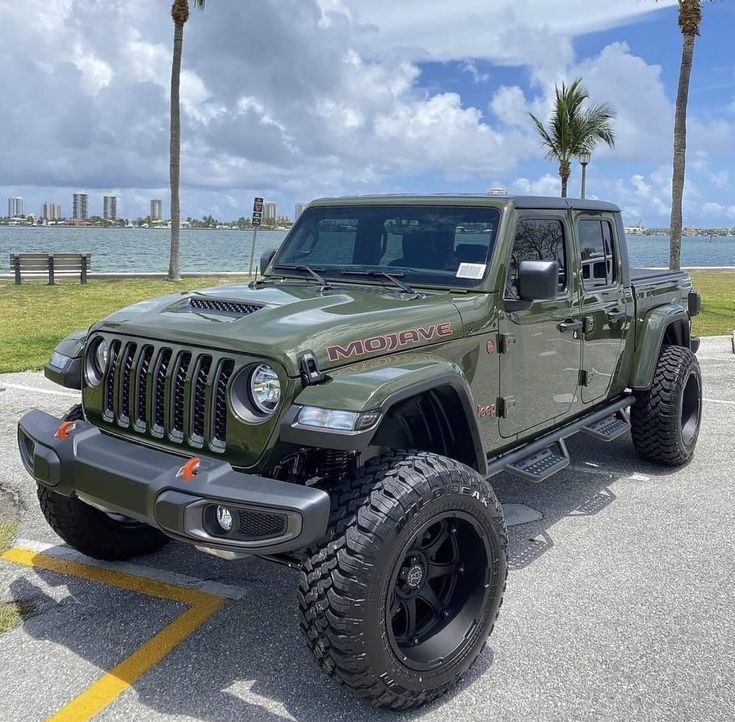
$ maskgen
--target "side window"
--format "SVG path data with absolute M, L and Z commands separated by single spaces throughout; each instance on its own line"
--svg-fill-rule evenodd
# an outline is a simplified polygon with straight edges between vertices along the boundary
M 566 287 L 566 255 L 564 229 L 562 222 L 556 219 L 521 219 L 518 224 L 512 252 L 506 287 L 506 298 L 518 299 L 518 269 L 522 261 L 556 261 L 559 266 L 559 292 L 564 291 Z
M 616 268 L 612 225 L 608 220 L 588 219 L 583 219 L 578 222 L 579 239 L 581 252 L 583 283 L 587 290 L 610 285 L 616 281 L 615 267 Z

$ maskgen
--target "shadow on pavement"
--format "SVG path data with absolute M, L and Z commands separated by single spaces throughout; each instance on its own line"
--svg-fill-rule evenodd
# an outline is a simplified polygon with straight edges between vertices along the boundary
M 614 483 L 637 473 L 639 479 L 656 477 L 669 484 L 678 469 L 655 465 L 639 459 L 628 435 L 606 444 L 600 443 L 580 434 L 567 441 L 571 459 L 571 467 L 543 482 L 536 484 L 521 480 L 504 473 L 490 480 L 501 503 L 523 503 L 543 514 L 543 519 L 509 528 L 509 566 L 511 570 L 526 568 L 553 548 L 556 543 L 551 527 L 565 517 L 588 517 L 597 515 L 618 498 L 611 488 Z
M 457 690 L 428 707 L 407 714 L 373 710 L 325 676 L 312 660 L 297 628 L 295 571 L 255 559 L 229 563 L 206 556 L 175 542 L 157 554 L 139 561 L 144 564 L 177 571 L 201 578 L 242 586 L 249 592 L 245 599 L 231 600 L 179 647 L 133 685 L 136 702 L 158 713 L 215 721 L 235 719 L 273 722 L 291 718 L 307 722 L 352 719 L 411 719 L 432 710 L 437 711 L 456 694 L 470 693 L 474 681 L 492 667 L 495 655 L 488 646 Z M 565 517 L 588 517 L 601 513 L 617 499 L 611 484 L 634 473 L 664 481 L 676 471 L 650 465 L 636 458 L 629 438 L 603 446 L 579 437 L 569 442 L 573 465 L 594 464 L 589 474 L 570 469 L 537 486 L 502 475 L 492 480 L 500 502 L 525 503 L 544 514 L 541 520 L 510 528 L 511 569 L 524 569 L 560 542 L 554 538 L 553 525 Z M 119 631 L 116 625 L 100 624 L 99 612 L 117 601 L 115 591 L 103 586 L 93 595 L 86 580 L 34 569 L 47 584 L 64 584 L 76 601 L 65 624 L 50 625 L 39 621 L 54 602 L 25 578 L 12 583 L 11 590 L 16 599 L 34 599 L 42 613 L 24 622 L 27 634 L 64 646 L 104 671 L 120 659 L 110 660 L 110 638 Z M 124 610 L 126 621 L 140 626 L 145 617 L 138 619 L 131 615 L 150 613 L 150 601 Z M 114 703 L 124 713 L 127 702 L 124 696 Z M 167 606 L 177 614 L 175 602 L 156 602 Z M 100 634 L 90 633 L 89 625 L 99 625 Z

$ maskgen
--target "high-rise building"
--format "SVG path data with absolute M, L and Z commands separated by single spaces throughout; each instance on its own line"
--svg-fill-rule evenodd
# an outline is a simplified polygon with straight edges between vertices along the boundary
M 117 200 L 116 196 L 110 195 L 105 195 L 103 198 L 103 218 L 106 220 L 117 220 L 117 211 L 116 206 Z
M 266 223 L 275 223 L 277 218 L 276 211 L 277 211 L 275 202 L 267 201 L 264 203 L 263 216 L 263 221 Z
M 8 217 L 24 216 L 23 205 L 23 199 L 20 197 L 10 197 L 8 200 Z
M 308 204 L 306 203 L 300 202 L 295 204 L 295 211 L 294 220 L 298 219 L 298 218 Z
M 162 220 L 162 201 L 157 199 L 150 200 L 150 217 L 152 221 L 158 221 Z
M 85 193 L 73 193 L 73 219 L 86 220 L 88 217 L 88 195 Z
M 51 202 L 43 202 L 42 208 L 41 217 L 49 221 L 54 220 L 54 221 L 62 219 L 61 205 Z

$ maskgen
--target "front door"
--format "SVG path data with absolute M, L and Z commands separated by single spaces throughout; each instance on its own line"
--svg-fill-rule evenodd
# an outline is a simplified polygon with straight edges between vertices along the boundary
M 581 256 L 582 280 L 582 311 L 584 327 L 583 366 L 581 397 L 585 404 L 593 403 L 604 398 L 607 394 L 623 354 L 625 340 L 629 329 L 633 304 L 631 291 L 623 286 L 621 275 L 621 260 L 617 251 L 619 247 L 612 218 L 603 214 L 595 215 L 585 213 L 576 219 L 576 229 Z
M 504 301 L 505 312 L 500 325 L 500 385 L 501 401 L 498 407 L 500 435 L 506 438 L 520 434 L 533 427 L 547 424 L 570 413 L 577 394 L 581 357 L 581 316 L 579 298 L 571 271 L 572 246 L 567 213 L 529 212 L 519 216 L 511 256 L 508 260 L 508 272 Z M 518 300 L 517 281 L 519 264 L 525 260 L 557 261 L 559 268 L 559 286 L 557 298 L 530 302 Z

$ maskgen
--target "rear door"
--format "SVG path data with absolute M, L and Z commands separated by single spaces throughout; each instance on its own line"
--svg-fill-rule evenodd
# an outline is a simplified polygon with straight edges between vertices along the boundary
M 630 326 L 633 303 L 631 291 L 624 288 L 616 225 L 611 214 L 585 212 L 576 216 L 576 230 L 581 257 L 582 285 L 583 345 L 582 381 L 581 396 L 583 403 L 588 404 L 602 400 L 606 395 L 623 357 L 624 347 Z
M 505 311 L 500 322 L 501 337 L 500 372 L 501 416 L 499 423 L 501 436 L 508 438 L 540 425 L 548 424 L 570 413 L 578 388 L 578 380 L 581 361 L 581 314 L 579 293 L 575 286 L 571 261 L 574 257 L 568 214 L 564 212 L 524 212 L 518 216 L 511 255 L 507 260 L 508 270 L 503 304 Z M 559 263 L 559 287 L 557 298 L 530 302 L 518 300 L 517 281 L 519 264 L 525 260 L 550 260 Z

